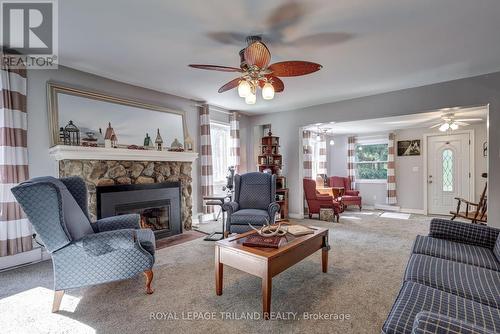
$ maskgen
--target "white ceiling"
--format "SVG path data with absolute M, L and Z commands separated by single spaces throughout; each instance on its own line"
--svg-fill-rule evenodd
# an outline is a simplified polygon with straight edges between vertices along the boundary
M 285 14 L 300 14 L 297 19 L 291 19 L 277 28 L 270 23 L 270 16 L 289 1 L 239 0 L 190 0 L 178 1 L 156 0 L 143 1 L 131 0 L 65 0 L 59 2 L 59 58 L 61 64 L 118 80 L 193 99 L 200 100 L 222 107 L 256 113 L 280 111 L 482 74 L 500 70 L 500 0 L 305 0 L 289 5 L 290 12 L 281 11 L 279 17 L 284 18 Z M 242 39 L 239 45 L 214 40 L 213 36 L 225 37 L 219 32 L 231 32 L 243 34 L 260 33 L 276 41 L 267 43 L 272 55 L 272 62 L 287 60 L 305 60 L 317 62 L 324 66 L 323 70 L 304 77 L 284 78 L 285 91 L 271 101 L 263 101 L 259 96 L 256 105 L 247 106 L 234 90 L 221 94 L 217 93 L 218 88 L 235 77 L 233 73 L 205 71 L 188 68 L 186 64 L 195 63 L 239 66 L 238 51 L 246 45 Z M 311 35 L 315 38 L 302 38 Z
M 333 123 L 317 123 L 306 127 L 306 129 L 318 132 L 318 129 L 327 129 L 327 133 L 335 135 L 356 134 L 365 134 L 413 128 L 423 128 L 430 127 L 441 122 L 441 117 L 443 114 L 453 112 L 456 120 L 465 119 L 479 119 L 472 121 L 467 121 L 468 124 L 477 124 L 487 122 L 488 112 L 486 107 L 480 106 L 481 107 L 459 108 L 448 108 L 440 110 L 415 114 L 374 119 L 347 122 Z

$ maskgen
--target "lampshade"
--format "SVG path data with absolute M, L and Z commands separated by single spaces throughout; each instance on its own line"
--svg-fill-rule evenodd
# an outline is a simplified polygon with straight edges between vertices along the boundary
M 317 134 L 316 137 L 316 141 L 320 141 L 321 139 L 321 138 L 320 134 Z
M 459 127 L 457 123 L 454 122 L 450 124 L 450 129 L 453 130 L 457 130 Z
M 250 91 L 246 96 L 245 98 L 245 102 L 250 105 L 255 104 L 256 102 L 256 95 L 254 94 Z
M 331 146 L 334 146 L 335 143 L 333 139 L 332 138 L 329 142 L 330 147 Z
M 239 82 L 238 89 L 238 93 L 240 97 L 245 98 L 247 95 L 251 93 L 251 85 L 246 80 L 242 80 Z
M 275 94 L 274 88 L 271 83 L 267 82 L 269 83 L 265 83 L 262 89 L 262 95 L 263 99 L 268 100 L 270 100 L 274 98 L 274 92 Z
M 447 123 L 443 123 L 439 128 L 440 131 L 443 132 L 447 131 L 450 127 L 451 126 Z

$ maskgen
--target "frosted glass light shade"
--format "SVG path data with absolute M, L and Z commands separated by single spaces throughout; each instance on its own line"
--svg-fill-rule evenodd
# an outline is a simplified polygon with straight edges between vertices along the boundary
M 450 129 L 453 130 L 457 130 L 459 128 L 458 123 L 457 125 L 454 121 L 451 125 L 450 123 Z
M 247 95 L 251 94 L 251 87 L 247 80 L 241 80 L 238 86 L 238 93 L 240 97 L 245 98 L 246 98 Z
M 334 140 L 332 138 L 329 142 L 330 147 L 331 146 L 334 146 L 335 144 Z
M 274 94 L 275 94 L 274 88 L 271 83 L 267 82 L 269 83 L 265 83 L 262 89 L 262 95 L 263 99 L 268 100 L 270 100 L 274 98 Z
M 256 95 L 251 92 L 245 97 L 245 102 L 250 105 L 255 104 L 256 102 Z
M 445 123 L 443 124 L 439 127 L 439 129 L 442 133 L 443 132 L 447 131 L 450 127 L 451 126 L 447 123 Z

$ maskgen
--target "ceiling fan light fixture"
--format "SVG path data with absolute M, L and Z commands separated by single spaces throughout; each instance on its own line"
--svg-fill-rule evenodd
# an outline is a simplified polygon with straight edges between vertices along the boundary
M 456 130 L 460 127 L 459 126 L 457 123 L 453 122 L 454 123 L 451 123 L 449 127 L 450 127 L 451 130 Z
M 444 132 L 450 129 L 450 124 L 446 123 L 444 123 L 439 127 L 439 131 Z
M 334 140 L 332 138 L 329 142 L 330 147 L 331 146 L 334 146 L 335 144 Z
M 238 85 L 238 93 L 240 97 L 245 98 L 250 94 L 251 94 L 251 86 L 248 82 L 247 80 L 241 80 L 239 84 Z
M 250 91 L 245 97 L 245 100 L 246 104 L 252 105 L 256 103 L 256 94 Z
M 263 99 L 268 100 L 270 100 L 274 98 L 275 91 L 273 86 L 271 83 L 267 82 L 268 83 L 265 83 L 262 89 L 262 95 Z

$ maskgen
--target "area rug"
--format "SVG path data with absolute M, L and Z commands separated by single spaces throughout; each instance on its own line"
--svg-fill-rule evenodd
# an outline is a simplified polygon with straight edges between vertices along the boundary
M 241 333 L 379 333 L 402 282 L 403 272 L 416 234 L 427 234 L 429 218 L 412 215 L 412 219 L 404 220 L 382 218 L 375 212 L 353 212 L 340 218 L 340 224 L 301 219 L 300 223 L 329 228 L 331 249 L 328 273 L 321 273 L 321 254 L 317 252 L 273 279 L 272 303 L 273 320 L 265 321 L 260 317 L 261 305 L 261 281 L 257 278 L 230 268 L 225 268 L 223 296 L 216 296 L 214 282 L 214 244 L 198 239 L 159 250 L 156 257 L 155 276 L 153 283 L 155 291 L 154 295 L 144 295 L 144 277 L 68 291 L 64 297 L 60 312 L 54 315 L 50 311 L 52 300 L 52 267 L 49 261 L 0 273 L 0 319 L 1 333 Z
M 400 219 L 404 220 L 409 219 L 411 215 L 407 213 L 391 212 L 384 212 L 379 216 L 382 218 Z

